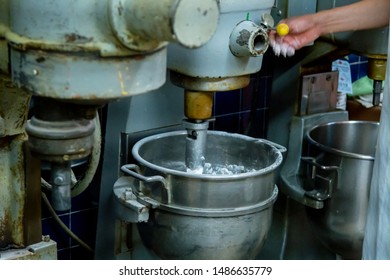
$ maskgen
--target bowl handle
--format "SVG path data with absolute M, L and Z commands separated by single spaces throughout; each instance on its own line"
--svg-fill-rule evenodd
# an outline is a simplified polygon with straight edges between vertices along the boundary
M 162 202 L 166 204 L 170 204 L 171 200 L 171 197 L 169 189 L 167 186 L 167 182 L 163 176 L 156 175 L 152 176 L 145 176 L 141 174 L 140 173 L 140 169 L 138 165 L 134 164 L 126 164 L 121 167 L 121 171 L 130 176 L 136 179 L 145 183 L 154 183 L 156 182 L 161 184 L 162 188 Z
M 322 170 L 328 175 L 333 171 L 338 172 L 339 168 L 338 166 L 324 166 L 317 162 L 316 158 L 310 157 L 301 157 L 301 160 L 311 166 L 311 170 L 307 176 L 311 184 L 311 190 L 305 192 L 305 195 L 309 197 L 318 201 L 323 201 L 331 197 L 333 190 L 337 184 L 336 179 L 337 181 L 337 173 L 335 177 L 329 176 L 324 176 L 323 174 L 319 174 L 317 170 Z

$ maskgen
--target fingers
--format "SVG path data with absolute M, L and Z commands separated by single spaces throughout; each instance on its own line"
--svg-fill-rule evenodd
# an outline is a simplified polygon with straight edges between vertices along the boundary
M 312 29 L 298 34 L 290 34 L 282 37 L 277 35 L 273 32 L 269 34 L 270 45 L 277 56 L 281 55 L 285 56 L 291 56 L 295 54 L 295 51 L 300 49 L 313 43 L 315 39 L 319 36 L 316 30 Z
M 282 55 L 284 57 L 289 57 L 294 55 L 295 53 L 295 49 L 289 45 L 287 44 L 276 44 L 273 50 L 276 56 L 278 56 Z
M 277 36 L 275 32 L 271 31 L 269 35 L 269 39 L 271 48 L 272 48 L 274 53 L 277 57 L 281 55 L 285 57 L 292 56 L 295 54 L 295 48 L 292 46 L 287 42 L 285 42 L 284 37 Z
M 281 56 L 288 57 L 293 56 L 295 53 L 295 49 L 287 44 L 280 44 L 276 43 L 272 45 L 271 46 L 275 55 L 278 56 L 283 55 Z
M 287 35 L 283 36 L 279 36 L 276 32 L 272 30 L 269 35 L 270 44 L 276 56 L 280 56 L 281 55 L 285 57 L 294 55 L 296 50 L 297 50 L 312 43 L 319 37 L 320 33 L 319 27 L 315 23 L 314 19 L 312 15 L 303 15 L 305 16 L 294 17 L 286 19 L 280 21 L 279 24 L 284 23 L 289 27 L 289 31 Z

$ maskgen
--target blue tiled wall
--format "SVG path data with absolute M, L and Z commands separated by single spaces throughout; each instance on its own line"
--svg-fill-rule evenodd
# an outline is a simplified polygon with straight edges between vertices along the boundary
M 261 138 L 265 137 L 267 120 L 268 106 L 271 91 L 272 79 L 271 70 L 269 60 L 272 59 L 272 55 L 266 54 L 263 60 L 262 69 L 257 73 L 251 76 L 250 84 L 245 88 L 228 92 L 216 92 L 214 100 L 214 110 L 213 114 L 216 120 L 214 124 L 212 124 L 211 129 L 244 134 L 254 137 Z

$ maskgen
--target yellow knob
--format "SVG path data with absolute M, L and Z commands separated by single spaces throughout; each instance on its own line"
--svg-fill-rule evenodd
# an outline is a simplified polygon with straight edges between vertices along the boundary
M 286 36 L 289 32 L 289 28 L 287 24 L 283 23 L 276 25 L 276 31 L 279 36 Z

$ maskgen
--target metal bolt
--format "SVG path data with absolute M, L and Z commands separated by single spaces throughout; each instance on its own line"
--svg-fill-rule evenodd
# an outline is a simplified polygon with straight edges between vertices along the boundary
M 64 178 L 61 176 L 56 176 L 54 179 L 54 184 L 59 185 L 60 185 L 64 182 Z
M 50 240 L 50 236 L 48 235 L 44 235 L 42 238 L 43 242 L 49 242 Z
M 125 190 L 124 193 L 124 200 L 130 200 L 135 198 L 134 194 L 133 194 L 132 190 Z

